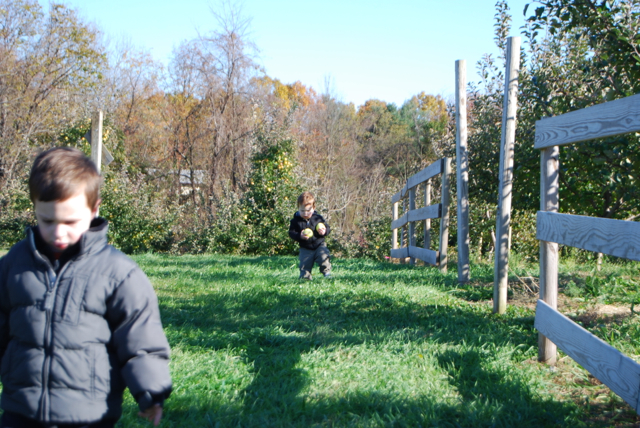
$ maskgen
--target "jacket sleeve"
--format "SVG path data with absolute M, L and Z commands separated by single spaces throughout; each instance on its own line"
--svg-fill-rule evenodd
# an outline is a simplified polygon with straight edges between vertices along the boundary
M 156 294 L 146 275 L 136 266 L 117 287 L 109 302 L 107 316 L 112 328 L 113 334 L 112 338 L 121 367 L 121 372 L 126 384 L 142 411 L 156 403 L 161 403 L 169 396 L 172 386 L 168 365 L 170 353 L 170 348 L 162 327 Z
M 302 241 L 301 240 L 301 230 L 299 230 L 298 223 L 295 218 L 291 218 L 289 229 L 289 237 L 294 240 L 298 242 Z

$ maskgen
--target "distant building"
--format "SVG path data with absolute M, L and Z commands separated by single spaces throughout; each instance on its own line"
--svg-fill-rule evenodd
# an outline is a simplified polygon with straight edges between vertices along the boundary
M 151 168 L 147 170 L 149 174 L 159 177 L 162 176 L 167 176 L 179 174 L 180 194 L 184 196 L 190 195 L 193 190 L 199 191 L 201 186 L 204 184 L 206 175 L 206 170 L 197 170 L 181 169 L 180 171 L 172 170 L 165 171 L 155 168 Z M 192 182 L 192 176 L 193 178 L 193 185 Z

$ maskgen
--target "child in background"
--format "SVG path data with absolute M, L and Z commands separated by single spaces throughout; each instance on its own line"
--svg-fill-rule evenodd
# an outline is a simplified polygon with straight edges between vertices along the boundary
M 290 222 L 289 235 L 291 238 L 299 243 L 300 247 L 299 259 L 300 263 L 300 278 L 310 280 L 313 278 L 311 272 L 314 262 L 319 265 L 320 271 L 326 278 L 331 278 L 331 273 L 330 254 L 324 239 L 330 232 L 330 227 L 322 216 L 315 211 L 315 200 L 313 196 L 310 192 L 304 192 L 298 198 L 297 202 L 299 210 L 294 215 Z
M 0 424 L 1 428 L 112 428 L 121 416 L 124 390 L 127 386 L 140 407 L 140 415 L 158 425 L 162 416 L 162 406 L 172 387 L 168 366 L 169 346 L 162 327 L 156 295 L 148 279 L 136 263 L 107 243 L 107 221 L 97 216 L 101 178 L 94 164 L 80 150 L 64 147 L 44 151 L 34 161 L 29 180 L 29 188 L 38 226 L 27 229 L 26 238 L 15 245 L 0 261 L 0 350 L 2 391 L 0 406 L 4 411 Z

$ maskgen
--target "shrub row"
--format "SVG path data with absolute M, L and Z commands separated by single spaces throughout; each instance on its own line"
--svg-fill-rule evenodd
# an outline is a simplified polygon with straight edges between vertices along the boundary
M 128 254 L 151 252 L 285 255 L 297 253 L 297 245 L 287 237 L 288 223 L 296 208 L 294 198 L 274 198 L 274 204 L 269 211 L 257 204 L 253 194 L 239 195 L 226 189 L 221 196 L 211 201 L 205 215 L 189 201 L 180 205 L 168 202 L 166 197 L 140 175 L 131 175 L 125 172 L 110 172 L 105 177 L 100 214 L 110 222 L 109 233 L 110 243 Z M 338 257 L 352 258 L 361 257 L 383 260 L 388 257 L 391 246 L 390 217 L 361 220 L 356 231 L 343 231 L 336 227 L 327 240 L 333 254 Z M 13 183 L 0 190 L 0 247 L 9 247 L 24 237 L 24 229 L 35 222 L 25 183 Z M 490 256 L 494 251 L 491 233 L 495 226 L 495 215 L 490 207 L 471 205 L 471 252 L 476 258 Z M 537 260 L 538 242 L 535 236 L 535 213 L 515 210 L 512 214 L 512 250 L 529 261 Z M 455 212 L 452 212 L 449 245 L 454 254 L 457 245 Z M 433 220 L 430 248 L 437 250 L 439 221 Z M 423 246 L 423 226 L 418 222 L 416 229 L 417 245 Z
M 191 200 L 181 204 L 169 202 L 164 193 L 146 181 L 142 174 L 132 175 L 125 171 L 108 172 L 105 177 L 100 214 L 110 222 L 109 233 L 110 243 L 128 254 L 150 252 L 283 255 L 297 254 L 297 246 L 287 235 L 288 223 L 295 210 L 295 186 L 286 190 L 291 196 L 281 197 L 276 193 L 264 195 L 254 191 L 241 195 L 227 190 L 210 202 L 206 210 L 196 207 Z M 336 227 L 327 241 L 334 256 L 348 258 L 368 258 L 383 260 L 388 257 L 391 246 L 390 217 L 384 218 L 372 218 L 359 222 L 357 231 L 343 231 Z M 0 190 L 0 247 L 7 248 L 23 238 L 25 228 L 35 222 L 25 182 L 10 182 Z M 494 251 L 492 233 L 495 228 L 495 207 L 479 204 L 471 204 L 470 219 L 471 227 L 470 238 L 471 256 L 477 259 L 491 257 Z M 512 250 L 525 260 L 534 262 L 538 256 L 538 242 L 535 236 L 536 220 L 534 212 L 514 210 L 512 214 Z M 455 257 L 457 224 L 455 211 L 451 212 L 449 241 L 450 255 Z M 430 249 L 438 249 L 439 221 L 433 220 Z M 572 249 L 564 249 L 579 259 L 591 259 L 593 254 Z M 420 221 L 416 228 L 417 246 L 423 246 L 423 229 Z M 260 197 L 269 200 L 269 205 L 259 201 Z

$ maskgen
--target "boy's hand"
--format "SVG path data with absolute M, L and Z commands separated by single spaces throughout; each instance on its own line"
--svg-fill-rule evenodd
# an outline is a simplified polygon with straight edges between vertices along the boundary
M 300 234 L 302 240 L 306 240 L 310 239 L 313 235 L 313 233 L 312 229 L 308 228 L 305 228 Z
M 138 415 L 139 416 L 152 422 L 153 422 L 154 426 L 158 426 L 160 423 L 162 417 L 163 409 L 160 404 L 155 404 L 147 409 L 143 412 L 139 412 Z
M 326 227 L 324 223 L 318 223 L 316 227 L 316 230 L 320 236 L 324 236 L 326 233 Z

